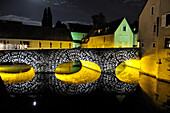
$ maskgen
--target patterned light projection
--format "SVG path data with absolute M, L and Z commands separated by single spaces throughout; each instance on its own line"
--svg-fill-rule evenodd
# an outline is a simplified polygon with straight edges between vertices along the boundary
M 25 83 L 11 84 L 6 84 L 6 86 L 7 90 L 11 93 L 35 93 L 40 91 L 40 92 L 44 90 L 44 88 L 48 88 L 53 92 L 57 93 L 58 94 L 67 95 L 84 94 L 89 93 L 98 89 L 108 92 L 125 93 L 130 93 L 134 91 L 135 91 L 137 85 L 133 84 L 129 84 L 122 82 L 116 78 L 115 71 L 116 67 L 125 60 L 134 59 L 138 58 L 138 49 L 73 49 L 71 50 L 46 50 L 14 51 L 1 51 L 0 54 L 0 63 L 5 62 L 24 63 L 30 65 L 34 68 L 36 74 L 33 79 Z M 65 62 L 72 61 L 77 61 L 79 60 L 88 61 L 92 62 L 96 64 L 100 67 L 102 73 L 99 78 L 95 81 L 90 83 L 78 84 L 68 84 L 63 82 L 55 77 L 55 73 L 54 73 L 56 68 L 61 64 Z M 47 74 L 37 73 L 38 72 L 46 72 Z M 49 72 L 53 72 L 54 74 L 49 74 L 47 73 Z
M 92 62 L 88 61 L 81 61 L 83 60 L 80 61 L 82 66 L 80 70 L 81 71 L 76 72 L 78 73 L 68 74 L 61 74 L 55 73 L 55 75 L 57 79 L 69 84 L 83 84 L 90 83 L 95 81 L 99 78 L 101 74 L 101 70 L 99 66 L 96 64 Z M 58 66 L 56 69 L 57 71 Z
M 139 82 L 139 78 L 140 64 L 140 60 L 134 59 L 129 59 L 131 60 L 127 60 L 123 62 L 118 66 L 117 67 L 115 71 L 116 75 L 117 78 L 122 81 L 130 84 L 138 84 Z

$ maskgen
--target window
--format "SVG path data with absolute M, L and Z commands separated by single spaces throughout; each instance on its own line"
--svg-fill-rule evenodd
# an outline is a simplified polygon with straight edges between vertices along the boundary
M 52 42 L 50 42 L 50 48 L 52 48 Z
M 60 43 L 60 48 L 62 48 L 62 43 Z
M 157 17 L 157 38 L 159 35 L 159 17 Z
M 20 41 L 21 46 L 22 45 L 22 41 Z
M 30 47 L 30 42 L 28 41 L 23 41 L 23 44 L 26 45 L 28 46 L 26 47 Z
M 162 16 L 162 27 L 170 27 L 170 13 L 167 14 L 163 15 Z
M 157 47 L 156 46 L 156 43 L 154 41 L 153 43 L 153 48 Z
M 170 26 L 170 14 L 167 14 L 166 17 L 166 26 Z
M 126 31 L 127 30 L 125 25 L 124 27 L 123 25 L 123 31 Z
M 41 48 L 42 44 L 42 42 L 39 42 L 39 48 Z
M 69 43 L 69 48 L 71 48 L 71 43 Z
M 170 49 L 170 38 L 165 38 L 165 49 Z
M 141 47 L 144 48 L 144 42 L 142 42 Z
M 9 41 L 7 39 L 6 43 L 9 44 Z
M 105 36 L 104 38 L 104 43 L 105 41 Z
M 0 39 L 0 43 L 3 43 L 2 39 L 1 41 Z
M 157 32 L 156 31 L 156 24 L 154 24 L 153 27 L 153 33 Z
M 151 8 L 151 15 L 154 15 L 154 11 L 155 7 L 154 4 Z

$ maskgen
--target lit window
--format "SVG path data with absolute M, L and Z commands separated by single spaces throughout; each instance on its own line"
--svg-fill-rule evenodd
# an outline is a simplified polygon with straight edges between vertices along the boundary
M 98 34 L 100 34 L 101 30 L 99 28 L 98 30 Z
M 27 46 L 28 47 L 30 47 L 30 42 L 28 41 L 23 41 L 23 44 Z M 21 42 L 22 42 L 22 41 L 21 40 Z
M 165 38 L 165 47 L 166 49 L 170 49 L 170 38 Z
M 141 47 L 144 48 L 144 42 L 142 42 Z

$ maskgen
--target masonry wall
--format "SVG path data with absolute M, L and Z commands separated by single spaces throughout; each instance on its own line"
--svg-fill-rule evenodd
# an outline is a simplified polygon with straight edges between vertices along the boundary
M 14 50 L 16 51 L 0 51 L 0 62 L 14 62 L 25 63 L 30 65 L 34 67 L 35 71 L 36 72 L 55 72 L 55 70 L 58 65 L 71 60 L 84 60 L 93 62 L 99 65 L 102 71 L 101 75 L 99 79 L 91 83 L 76 85 L 67 84 L 59 80 L 55 77 L 54 73 L 36 73 L 36 74 L 34 78 L 32 80 L 25 83 L 15 84 L 6 84 L 6 88 L 8 92 L 18 94 L 18 93 L 22 94 L 26 93 L 27 94 L 36 94 L 45 90 L 45 88 L 49 88 L 49 90 L 58 94 L 66 95 L 70 95 L 83 94 L 89 93 L 98 89 L 102 90 L 106 92 L 115 92 L 121 94 L 125 94 L 130 93 L 136 90 L 136 85 L 132 84 L 123 83 L 117 79 L 114 72 L 116 67 L 122 62 L 125 60 L 138 58 L 138 49 L 71 49 L 67 50 L 31 50 L 23 51 L 25 50 L 20 51 Z

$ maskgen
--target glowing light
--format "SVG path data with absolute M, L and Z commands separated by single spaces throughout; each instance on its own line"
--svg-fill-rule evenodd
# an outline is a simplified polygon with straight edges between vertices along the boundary
M 0 45 L 1 50 L 4 46 L 4 44 L 0 44 Z
M 5 84 L 13 84 L 20 83 L 24 83 L 28 81 L 32 80 L 35 75 L 35 72 L 32 66 L 31 69 L 25 72 L 21 72 L 21 71 L 17 68 L 16 69 L 16 70 L 13 74 L 12 71 L 15 70 L 14 66 L 12 70 L 9 70 L 9 67 L 8 70 L 8 74 L 6 70 L 3 71 L 5 72 L 1 72 L 0 75 Z M 20 72 L 18 73 L 14 73 L 18 71 L 19 71 L 20 71 Z
M 33 106 L 36 106 L 37 104 L 37 102 L 35 100 L 33 103 Z
M 76 73 L 72 74 L 59 74 L 55 73 L 56 78 L 62 81 L 63 82 L 70 84 L 83 84 L 90 83 L 95 81 L 99 78 L 101 74 L 101 70 L 99 66 L 96 64 L 92 62 L 88 61 L 82 61 L 81 59 L 80 63 L 81 61 L 82 66 L 81 70 Z
M 140 64 L 140 60 L 135 59 L 131 59 L 123 62 L 116 68 L 115 73 L 118 79 L 126 83 L 133 84 L 138 84 L 139 80 L 139 76 Z

